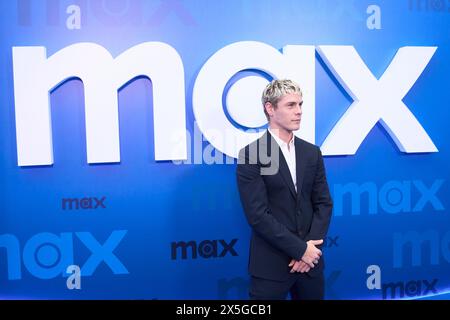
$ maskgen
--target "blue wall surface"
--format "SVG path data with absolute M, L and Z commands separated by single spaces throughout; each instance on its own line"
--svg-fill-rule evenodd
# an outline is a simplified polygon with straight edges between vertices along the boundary
M 154 160 L 153 87 L 148 78 L 138 77 L 119 90 L 120 164 L 87 164 L 83 81 L 71 78 L 50 93 L 54 164 L 49 166 L 18 166 L 16 136 L 12 46 L 46 46 L 48 56 L 72 44 L 83 42 L 97 43 L 109 51 L 113 57 L 140 43 L 158 41 L 169 44 L 179 53 L 184 65 L 186 128 L 192 137 L 197 129 L 192 103 L 194 83 L 201 68 L 212 55 L 227 45 L 242 41 L 258 41 L 279 49 L 287 45 L 353 45 L 376 79 L 382 76 L 399 48 L 407 46 L 437 47 L 435 54 L 403 100 L 436 146 L 439 152 L 407 153 L 400 151 L 388 131 L 379 123 L 374 126 L 354 155 L 324 156 L 328 179 L 335 206 L 325 249 L 327 288 L 327 299 L 405 299 L 444 294 L 450 289 L 449 153 L 450 143 L 448 132 L 450 96 L 449 84 L 450 64 L 450 2 L 409 0 L 386 1 L 273 1 L 175 1 L 14 0 L 0 3 L 0 299 L 246 299 L 248 287 L 247 265 L 250 230 L 241 207 L 235 177 L 236 164 L 178 163 Z M 320 146 L 353 100 L 316 52 L 316 142 Z M 68 289 L 64 273 L 67 265 L 82 266 L 81 289 Z M 70 5 L 77 5 L 82 16 L 78 28 L 70 30 Z M 68 208 L 66 199 L 79 199 L 80 209 Z M 203 140 L 201 149 L 223 155 Z M 184 257 L 178 242 L 190 243 Z M 246 71 L 255 76 L 259 71 Z

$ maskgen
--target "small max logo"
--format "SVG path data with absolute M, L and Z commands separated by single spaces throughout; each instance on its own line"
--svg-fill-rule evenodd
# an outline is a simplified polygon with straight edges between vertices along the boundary
M 106 209 L 106 207 L 105 203 L 106 197 L 104 196 L 99 199 L 95 197 L 83 198 L 80 199 L 76 198 L 63 198 L 62 201 L 62 209 L 64 210 L 95 209 L 102 209 L 100 208 Z
M 30 27 L 36 22 L 32 20 L 35 16 L 40 17 L 39 13 L 45 12 L 44 18 L 47 26 L 60 26 L 62 13 L 64 12 L 69 15 L 66 19 L 66 25 L 71 30 L 70 25 L 73 25 L 75 21 L 82 19 L 84 24 L 92 23 L 93 19 L 102 24 L 108 26 L 121 26 L 125 25 L 134 26 L 147 26 L 156 27 L 161 25 L 170 15 L 175 15 L 184 25 L 193 26 L 197 24 L 194 18 L 180 0 L 165 0 L 160 2 L 159 6 L 154 8 L 151 14 L 148 11 L 150 6 L 154 7 L 151 1 L 141 0 L 77 0 L 46 0 L 34 1 L 39 3 L 39 7 L 33 4 L 31 0 L 17 0 L 17 21 L 20 26 Z M 80 25 L 75 29 L 81 29 L 81 21 L 75 24 Z
M 445 208 L 441 198 L 438 193 L 446 181 L 443 179 L 436 179 L 430 182 L 425 182 L 421 180 L 404 180 L 406 181 L 392 180 L 388 181 L 381 186 L 374 182 L 370 181 L 360 184 L 353 182 L 345 184 L 334 184 L 333 200 L 335 198 L 335 216 L 342 216 L 346 210 L 350 215 L 359 215 L 367 211 L 369 215 L 384 212 L 392 214 L 402 213 L 421 212 L 429 208 L 435 211 L 443 211 Z
M 395 283 L 394 282 L 385 284 L 382 285 L 382 298 L 387 300 L 388 296 L 389 291 L 390 293 L 390 299 L 402 298 L 406 295 L 408 297 L 424 296 L 431 293 L 436 294 L 437 290 L 435 287 L 439 279 L 434 279 L 430 281 L 426 280 L 412 280 L 408 282 L 404 282 L 400 281 Z
M 235 251 L 234 246 L 239 239 L 233 239 L 228 243 L 224 240 L 205 240 L 198 243 L 195 241 L 183 242 L 185 241 L 173 242 L 171 244 L 171 259 L 176 260 L 180 251 L 181 251 L 181 259 L 188 259 L 188 249 L 190 249 L 190 257 L 193 259 L 197 259 L 197 255 L 203 258 L 220 258 L 225 257 L 228 253 L 232 256 L 238 256 L 237 252 Z

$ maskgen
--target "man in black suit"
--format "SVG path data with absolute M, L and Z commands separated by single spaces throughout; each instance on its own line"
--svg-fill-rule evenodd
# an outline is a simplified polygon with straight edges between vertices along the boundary
M 241 201 L 248 221 L 252 229 L 252 236 L 250 245 L 249 272 L 251 276 L 250 299 L 286 299 L 289 292 L 292 299 L 310 299 L 319 300 L 324 298 L 324 262 L 320 248 L 327 233 L 331 217 L 332 201 L 329 192 L 322 155 L 318 147 L 295 136 L 293 132 L 299 129 L 303 102 L 301 90 L 297 84 L 289 80 L 274 80 L 265 89 L 262 96 L 264 111 L 269 122 L 269 129 L 262 137 L 240 150 L 237 171 L 237 180 Z

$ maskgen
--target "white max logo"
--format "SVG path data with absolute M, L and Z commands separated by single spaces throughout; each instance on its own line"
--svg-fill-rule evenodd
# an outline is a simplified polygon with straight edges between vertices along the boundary
M 18 166 L 52 165 L 53 161 L 51 114 L 49 103 L 49 92 L 63 82 L 71 78 L 80 78 L 84 84 L 87 157 L 87 163 L 120 163 L 119 125 L 117 91 L 135 77 L 144 76 L 151 79 L 153 86 L 154 133 L 155 160 L 185 160 L 187 156 L 184 66 L 179 54 L 172 46 L 161 42 L 145 42 L 128 49 L 114 59 L 104 47 L 94 43 L 77 43 L 64 48 L 47 58 L 46 47 L 13 47 L 13 63 Z M 215 148 L 227 155 L 236 158 L 240 149 L 263 134 L 254 130 L 265 124 L 262 108 L 258 99 L 253 99 L 249 108 L 241 99 L 244 91 L 248 97 L 259 97 L 267 80 L 256 76 L 242 78 L 234 83 L 226 98 L 228 112 L 238 124 L 252 130 L 246 131 L 237 128 L 227 119 L 222 102 L 224 89 L 230 79 L 239 71 L 251 69 L 261 70 L 274 78 L 289 78 L 299 83 L 303 90 L 304 106 L 302 129 L 295 134 L 310 142 L 315 143 L 315 46 L 287 45 L 280 51 L 262 42 L 246 41 L 231 44 L 219 50 L 202 67 L 196 79 L 192 94 L 194 115 L 200 130 Z M 380 79 L 375 78 L 353 46 L 318 46 L 317 51 L 343 87 L 354 101 L 329 134 L 322 146 L 323 155 L 353 155 L 376 123 L 380 122 L 403 153 L 438 152 L 427 133 L 402 100 L 420 76 L 438 47 L 401 47 Z M 224 134 L 233 139 L 223 139 Z

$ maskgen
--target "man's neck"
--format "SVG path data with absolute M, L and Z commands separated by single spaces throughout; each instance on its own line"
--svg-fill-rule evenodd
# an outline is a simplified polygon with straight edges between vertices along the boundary
M 269 125 L 270 130 L 279 138 L 287 144 L 291 141 L 293 137 L 293 133 L 292 131 L 288 131 L 284 129 L 279 128 L 272 125 Z

